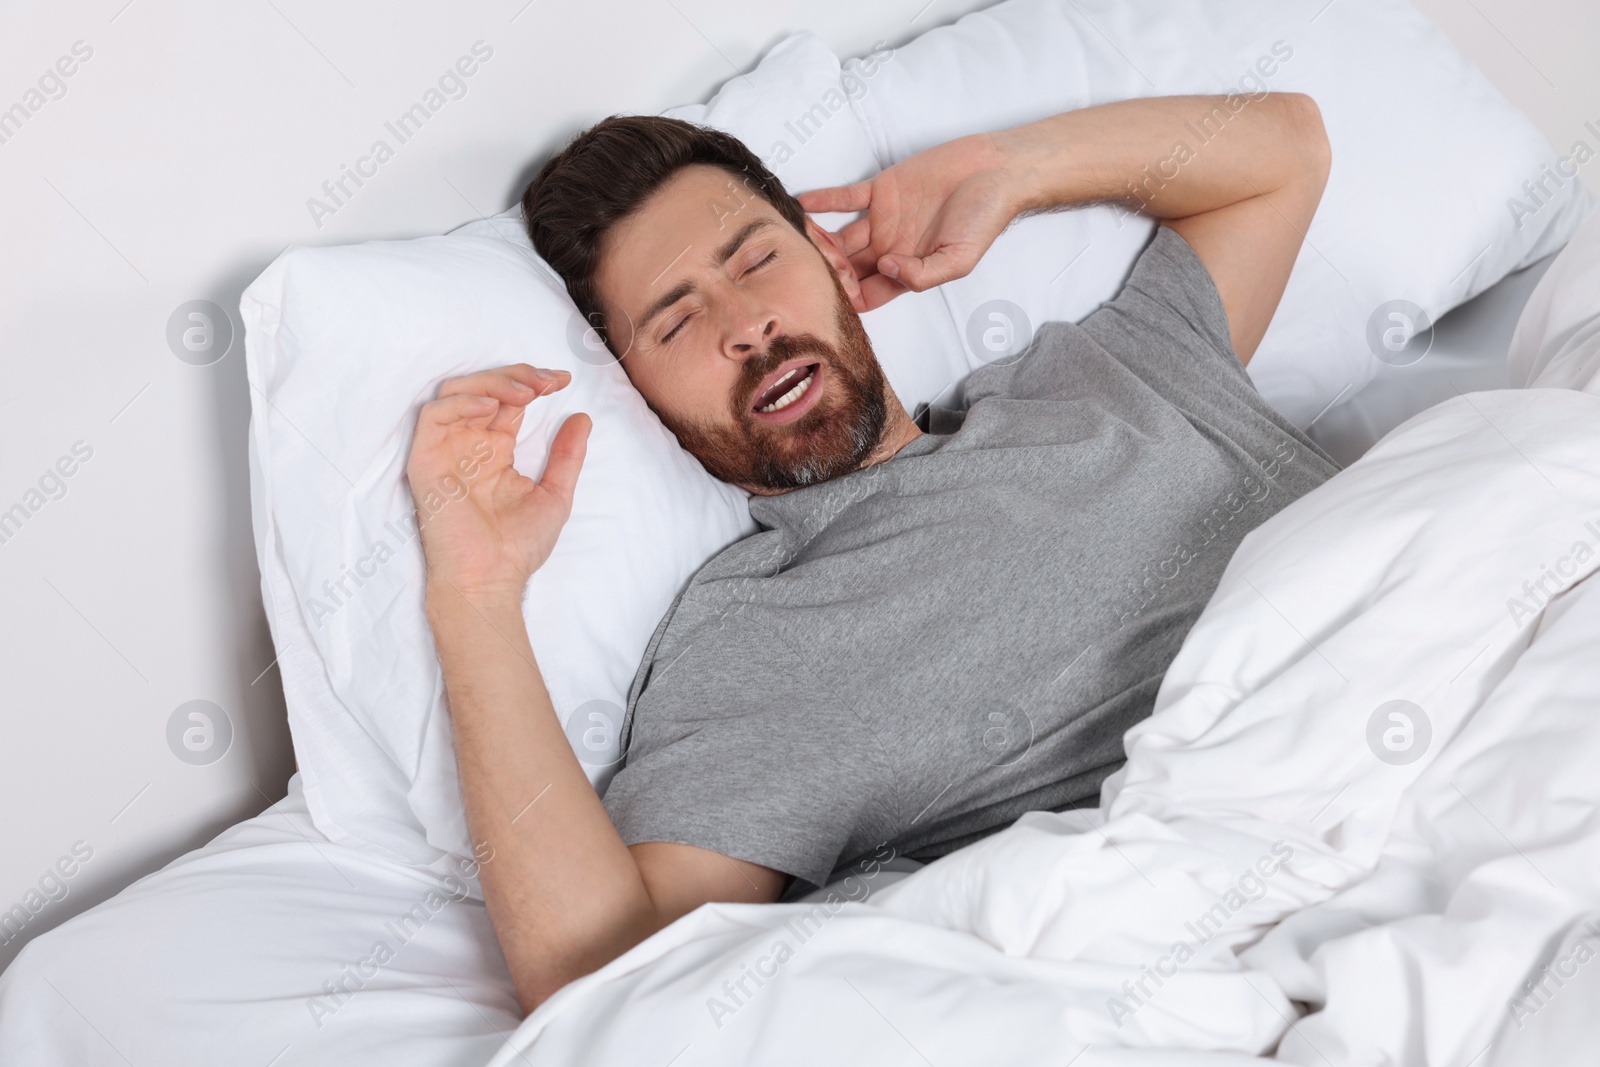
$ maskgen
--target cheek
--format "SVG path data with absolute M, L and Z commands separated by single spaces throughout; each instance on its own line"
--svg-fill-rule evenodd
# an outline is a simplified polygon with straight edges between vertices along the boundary
M 708 356 L 696 359 L 677 354 L 667 356 L 656 352 L 658 366 L 646 366 L 643 359 L 628 367 L 631 381 L 652 408 L 668 425 L 687 423 L 722 426 L 730 422 L 730 395 L 738 380 L 737 367 L 726 360 Z

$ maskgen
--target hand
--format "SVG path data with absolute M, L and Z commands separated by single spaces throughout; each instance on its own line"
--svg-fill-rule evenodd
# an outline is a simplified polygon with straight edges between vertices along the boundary
M 565 386 L 572 378 L 567 371 L 539 371 L 526 363 L 449 379 L 441 385 L 437 399 L 422 405 L 406 470 L 416 506 L 430 585 L 441 581 L 467 596 L 520 598 L 529 576 L 547 559 L 569 514 L 591 424 L 589 416 L 578 412 L 564 421 L 552 443 L 544 474 L 537 483 L 513 468 L 513 450 L 528 402 Z
M 837 236 L 842 252 L 849 258 L 861 283 L 863 310 L 871 310 L 907 291 L 921 291 L 967 275 L 1016 214 L 998 140 L 990 134 L 960 138 L 916 154 L 862 183 L 808 191 L 797 198 L 807 212 L 867 210 L 868 215 L 840 229 Z

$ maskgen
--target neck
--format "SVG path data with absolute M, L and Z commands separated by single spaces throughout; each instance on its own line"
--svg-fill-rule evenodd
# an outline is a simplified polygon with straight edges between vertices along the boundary
M 886 426 L 878 445 L 858 469 L 864 469 L 893 458 L 904 446 L 923 434 L 897 398 L 892 400 Z M 776 496 L 793 491 L 789 489 L 774 489 L 738 483 L 740 487 L 757 496 Z
M 901 403 L 896 400 L 892 405 L 888 424 L 879 445 L 863 464 L 863 468 L 868 467 L 892 458 L 907 444 L 921 436 L 922 432 L 916 425 Z

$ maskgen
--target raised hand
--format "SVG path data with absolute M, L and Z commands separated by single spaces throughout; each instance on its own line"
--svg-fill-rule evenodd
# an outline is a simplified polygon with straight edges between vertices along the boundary
M 836 237 L 859 277 L 866 311 L 880 306 L 906 291 L 922 291 L 968 274 L 1017 213 L 1002 154 L 992 134 L 960 138 L 920 152 L 860 183 L 808 191 L 797 198 L 808 212 L 867 210 L 867 215 L 841 229 Z
M 449 379 L 441 385 L 437 399 L 422 405 L 406 470 L 417 509 L 430 586 L 441 582 L 470 597 L 509 597 L 518 602 L 529 577 L 547 559 L 569 514 L 591 424 L 589 417 L 579 412 L 565 420 L 554 438 L 543 475 L 537 482 L 518 472 L 512 464 L 516 437 L 529 401 L 564 387 L 572 378 L 567 371 L 542 371 L 524 363 Z

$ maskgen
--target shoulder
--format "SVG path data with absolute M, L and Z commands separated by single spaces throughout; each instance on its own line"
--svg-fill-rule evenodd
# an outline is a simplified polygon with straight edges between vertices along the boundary
M 1237 364 L 1221 295 L 1203 261 L 1181 234 L 1167 225 L 1160 225 L 1136 262 L 1120 294 L 1084 320 L 1083 329 L 1098 341 L 1117 343 L 1133 337 L 1183 338 L 1223 352 Z

